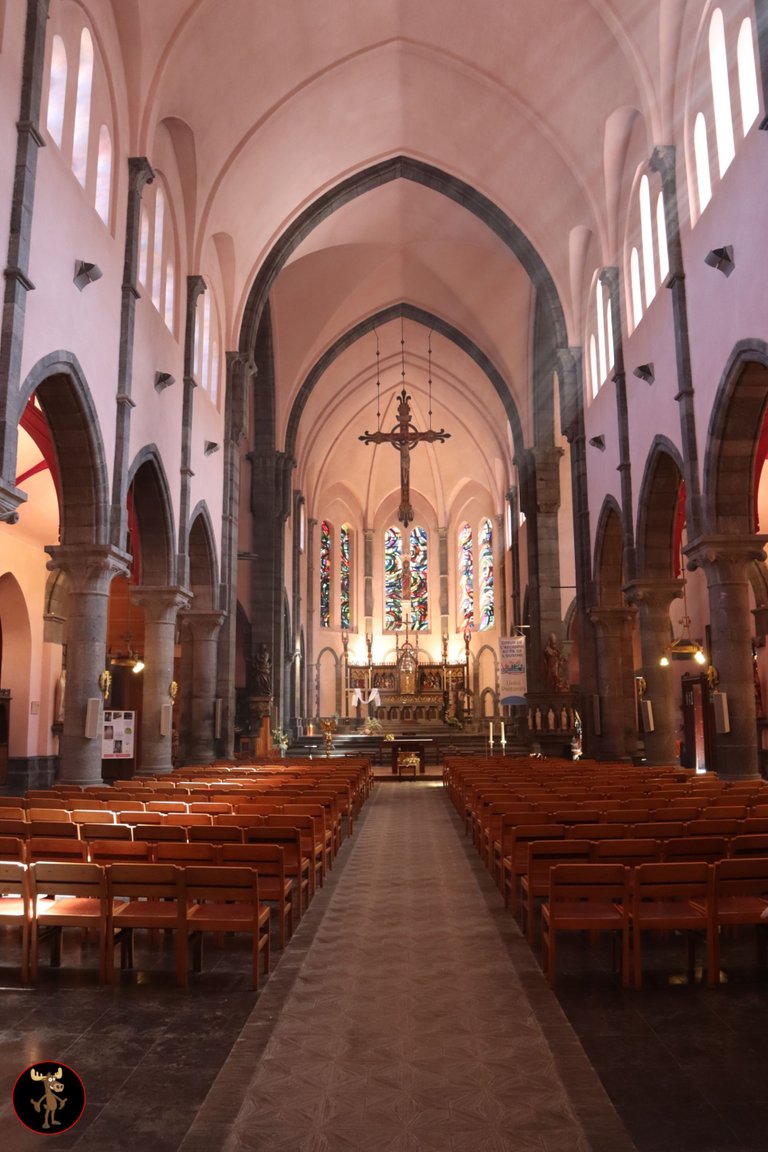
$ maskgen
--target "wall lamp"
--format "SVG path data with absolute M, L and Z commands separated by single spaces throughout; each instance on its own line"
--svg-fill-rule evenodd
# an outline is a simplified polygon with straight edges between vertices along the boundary
M 633 371 L 633 375 L 638 378 L 644 381 L 650 385 L 655 381 L 655 372 L 653 362 L 638 365 Z
M 171 386 L 175 383 L 175 377 L 170 373 L 166 372 L 156 371 L 154 382 L 154 387 L 157 393 L 161 393 L 167 388 Z
M 219 450 L 220 446 L 217 442 L 205 441 L 204 446 L 204 455 L 209 456 L 213 454 Z
M 78 259 L 75 263 L 75 273 L 73 281 L 78 290 L 82 291 L 84 287 L 91 283 L 96 281 L 104 275 L 98 264 L 86 262 Z
M 594 447 L 601 451 L 605 451 L 605 437 L 601 434 L 590 439 L 589 444 Z
M 714 268 L 722 272 L 727 278 L 732 273 L 735 267 L 733 246 L 725 246 L 710 250 L 705 257 L 705 263 L 709 266 Z

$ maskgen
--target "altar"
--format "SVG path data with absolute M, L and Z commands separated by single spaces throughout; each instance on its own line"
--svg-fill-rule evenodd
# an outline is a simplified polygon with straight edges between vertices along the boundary
M 437 722 L 444 718 L 446 710 L 460 715 L 466 686 L 466 668 L 464 663 L 432 662 L 420 662 L 416 659 L 402 659 L 403 648 L 399 649 L 397 662 L 359 664 L 345 664 L 346 679 L 344 696 L 345 716 L 362 721 L 372 717 L 382 721 L 405 723 L 422 721 Z

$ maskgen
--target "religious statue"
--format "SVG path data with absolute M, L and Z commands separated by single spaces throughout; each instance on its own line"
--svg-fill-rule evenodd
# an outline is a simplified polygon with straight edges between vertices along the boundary
M 262 643 L 257 650 L 254 665 L 254 692 L 256 696 L 268 697 L 272 695 L 272 675 L 270 654 L 266 644 Z
M 556 633 L 551 633 L 543 650 L 546 686 L 547 690 L 558 692 L 566 690 L 567 686 L 563 681 L 560 674 L 563 661 L 563 654 L 557 642 Z

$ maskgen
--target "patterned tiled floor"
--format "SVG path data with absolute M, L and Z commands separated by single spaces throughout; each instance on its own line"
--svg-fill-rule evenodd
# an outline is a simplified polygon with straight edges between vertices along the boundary
M 521 977 L 479 887 L 491 883 L 468 859 L 440 786 L 401 782 L 377 787 L 350 854 L 320 916 L 314 905 L 240 1037 L 181 1148 L 186 1152 L 216 1148 L 231 1152 L 589 1152 L 630 1152 L 631 1144 L 565 1019 L 523 946 Z

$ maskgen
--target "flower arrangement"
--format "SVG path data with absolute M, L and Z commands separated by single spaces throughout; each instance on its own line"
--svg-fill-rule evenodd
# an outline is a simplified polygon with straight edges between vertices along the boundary
M 367 720 L 363 729 L 363 733 L 367 735 L 380 734 L 383 730 L 383 726 L 380 720 L 376 717 L 372 717 Z
M 271 733 L 274 747 L 280 749 L 282 753 L 287 750 L 289 742 L 288 735 L 280 728 L 275 728 Z

